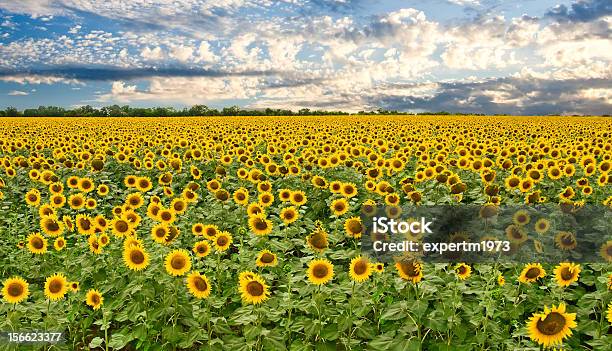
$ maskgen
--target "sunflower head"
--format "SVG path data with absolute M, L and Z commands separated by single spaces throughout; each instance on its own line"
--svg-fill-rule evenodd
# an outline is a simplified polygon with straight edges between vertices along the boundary
M 183 249 L 177 249 L 179 250 L 174 250 L 167 255 L 165 259 L 165 266 L 166 270 L 170 275 L 175 276 L 182 276 L 191 269 L 191 260 L 187 251 Z
M 395 266 L 397 271 L 399 275 L 402 279 L 416 283 L 420 282 L 423 276 L 422 264 L 417 261 L 413 259 L 404 259 L 396 262 Z
M 524 283 L 532 283 L 545 276 L 547 274 L 541 264 L 537 263 L 531 263 L 526 265 L 522 271 L 519 276 L 519 282 Z
M 361 257 L 363 256 L 359 256 L 352 259 L 350 263 L 349 271 L 349 275 L 351 279 L 357 282 L 363 282 L 367 280 L 370 276 L 372 272 L 372 266 L 367 258 Z
M 46 238 L 45 238 L 39 233 L 33 233 L 28 236 L 27 241 L 27 247 L 29 251 L 35 254 L 43 254 L 47 252 L 48 243 Z
M 551 309 L 546 306 L 543 313 L 534 313 L 527 323 L 527 328 L 531 339 L 546 348 L 560 344 L 566 338 L 572 335 L 572 329 L 577 326 L 575 313 L 567 313 L 565 305 L 563 303 L 556 307 L 553 305 Z
M 310 282 L 315 285 L 322 285 L 327 283 L 333 278 L 334 274 L 334 268 L 330 261 L 323 259 L 316 259 L 311 261 L 308 265 L 307 275 Z
M 13 277 L 6 279 L 3 283 L 3 287 L 2 292 L 3 298 L 7 303 L 11 303 L 15 304 L 19 303 L 23 301 L 28 298 L 29 292 L 29 284 L 25 280 L 20 277 Z
M 256 259 L 256 265 L 259 267 L 273 267 L 277 265 L 278 264 L 278 260 L 276 255 L 270 251 L 266 249 L 260 251 Z
M 103 303 L 104 299 L 102 295 L 99 291 L 94 289 L 91 289 L 87 292 L 86 297 L 86 304 L 91 307 L 95 310 L 99 310 Z
M 455 274 L 456 272 L 458 278 L 462 280 L 468 279 L 471 274 L 472 270 L 470 266 L 464 263 L 459 263 L 455 268 Z
M 130 246 L 124 248 L 123 255 L 124 262 L 128 268 L 135 271 L 139 271 L 144 269 L 148 266 L 149 262 L 149 255 L 144 249 L 139 246 Z
M 63 274 L 57 273 L 47 278 L 45 283 L 44 292 L 45 296 L 50 300 L 55 301 L 64 298 L 68 288 L 68 282 Z
M 567 287 L 572 283 L 578 280 L 581 269 L 579 264 L 569 263 L 560 263 L 555 269 L 555 279 L 560 287 Z
M 206 276 L 194 271 L 189 274 L 186 279 L 187 288 L 191 294 L 195 297 L 199 299 L 208 298 L 211 292 L 211 284 Z
M 208 242 L 209 241 L 203 240 L 195 243 L 192 250 L 197 257 L 206 257 L 210 252 L 210 246 Z
M 270 294 L 269 289 L 266 283 L 262 277 L 255 273 L 251 273 L 247 275 L 241 275 L 239 278 L 239 290 L 241 294 L 242 299 L 245 303 L 252 304 L 259 304 L 267 300 Z

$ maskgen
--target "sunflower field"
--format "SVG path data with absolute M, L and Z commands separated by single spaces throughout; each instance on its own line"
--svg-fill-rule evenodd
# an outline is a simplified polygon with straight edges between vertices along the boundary
M 380 206 L 480 205 L 489 207 L 545 203 L 612 207 L 612 120 L 608 118 L 440 116 L 328 116 L 324 117 L 178 118 L 3 118 L 0 122 L 0 349 L 115 350 L 611 350 L 612 340 L 612 240 L 602 245 L 593 262 L 474 263 L 378 262 L 361 252 L 362 214 Z M 62 332 L 61 343 L 19 343 L 8 340 L 8 333 Z M 554 235 L 547 222 L 516 215 L 516 227 L 535 228 L 538 235 Z M 571 237 L 564 234 L 560 240 L 571 251 Z M 520 244 L 533 245 L 531 233 Z

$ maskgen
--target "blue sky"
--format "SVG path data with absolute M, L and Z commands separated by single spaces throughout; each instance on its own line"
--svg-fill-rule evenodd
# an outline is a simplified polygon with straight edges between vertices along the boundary
M 193 0 L 0 0 L 0 107 L 13 106 L 21 109 L 41 105 L 72 107 L 83 105 L 184 106 L 199 104 L 218 107 L 236 104 L 246 108 L 335 109 L 354 111 L 383 108 L 407 111 L 440 111 L 524 114 L 610 114 L 612 110 L 612 43 L 611 38 L 612 2 L 603 0 L 557 1 L 543 0 L 517 1 L 476 0 L 397 1 L 351 0 L 219 0 L 215 1 Z

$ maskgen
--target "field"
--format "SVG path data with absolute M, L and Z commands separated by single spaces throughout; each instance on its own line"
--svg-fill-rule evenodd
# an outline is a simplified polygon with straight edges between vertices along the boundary
M 612 340 L 612 241 L 603 244 L 593 263 L 500 263 L 474 264 L 418 262 L 383 264 L 361 255 L 362 213 L 378 206 L 415 206 L 477 204 L 492 207 L 541 203 L 612 206 L 612 122 L 611 118 L 408 116 L 330 116 L 322 117 L 188 118 L 130 118 L 0 119 L 0 284 L 2 288 L 0 332 L 64 331 L 64 344 L 35 344 L 39 349 L 218 350 L 536 350 L 546 348 L 573 350 L 609 350 Z M 544 230 L 525 239 L 524 245 L 534 245 L 537 235 L 555 235 Z M 4 338 L 0 348 L 17 349 Z M 533 227 L 528 217 L 516 226 Z

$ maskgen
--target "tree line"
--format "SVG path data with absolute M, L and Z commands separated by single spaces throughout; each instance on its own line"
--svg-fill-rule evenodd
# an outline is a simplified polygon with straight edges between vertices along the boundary
M 220 109 L 212 108 L 205 105 L 196 105 L 179 109 L 172 107 L 137 107 L 113 105 L 98 108 L 86 105 L 71 109 L 55 106 L 42 106 L 20 110 L 14 107 L 8 107 L 4 110 L 0 109 L 0 117 L 169 117 L 192 116 L 293 116 L 316 115 L 349 115 L 350 113 L 342 111 L 313 110 L 306 108 L 296 111 L 285 109 L 244 109 L 237 106 L 224 107 Z M 462 113 L 453 113 L 445 111 L 413 113 L 379 108 L 372 111 L 360 111 L 355 114 L 372 115 L 462 115 Z

